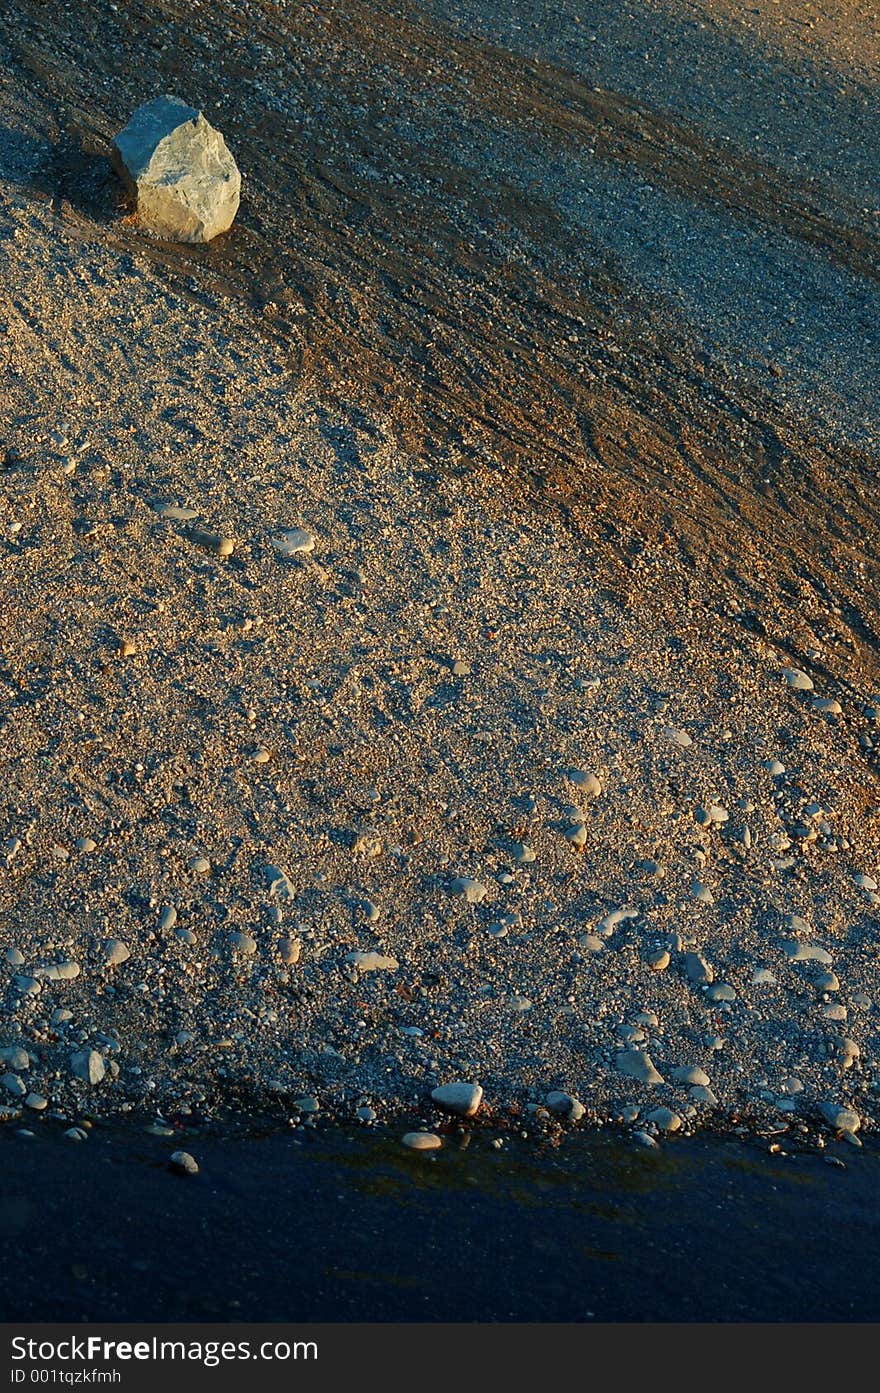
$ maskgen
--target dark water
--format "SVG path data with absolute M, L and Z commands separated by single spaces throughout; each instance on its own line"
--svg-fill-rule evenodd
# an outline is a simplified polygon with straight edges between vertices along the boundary
M 367 1133 L 228 1139 L 201 1135 L 178 1142 L 141 1133 L 96 1131 L 86 1144 L 73 1144 L 45 1127 L 34 1140 L 0 1136 L 4 1178 L 0 1203 L 0 1308 L 4 1320 L 592 1321 L 875 1320 L 880 1316 L 880 1156 L 839 1145 L 846 1170 L 831 1167 L 817 1153 L 771 1157 L 765 1144 L 697 1139 L 668 1144 L 658 1153 L 644 1152 L 613 1138 L 574 1136 L 559 1150 L 542 1151 L 522 1143 L 497 1153 L 479 1133 L 466 1150 L 453 1144 L 433 1158 L 406 1152 L 397 1141 Z M 198 1178 L 178 1178 L 166 1168 L 170 1152 L 182 1143 L 202 1165 Z

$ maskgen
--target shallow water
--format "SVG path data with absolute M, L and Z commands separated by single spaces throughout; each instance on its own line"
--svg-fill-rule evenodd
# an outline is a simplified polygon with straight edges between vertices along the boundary
M 668 1143 L 658 1152 L 644 1152 L 614 1137 L 575 1135 L 554 1151 L 519 1142 L 495 1152 L 480 1132 L 464 1150 L 453 1141 L 436 1156 L 406 1152 L 397 1140 L 371 1133 L 314 1133 L 299 1142 L 289 1133 L 233 1139 L 202 1135 L 163 1139 L 137 1131 L 96 1130 L 86 1144 L 73 1144 L 45 1126 L 33 1140 L 1 1136 L 4 1180 L 0 1209 L 1 1307 L 5 1320 L 513 1321 L 876 1320 L 880 1311 L 880 1216 L 876 1204 L 880 1157 L 838 1145 L 846 1170 L 830 1166 L 816 1153 L 770 1156 L 764 1144 L 701 1138 Z M 166 1167 L 175 1146 L 186 1146 L 201 1163 L 198 1178 L 177 1178 Z

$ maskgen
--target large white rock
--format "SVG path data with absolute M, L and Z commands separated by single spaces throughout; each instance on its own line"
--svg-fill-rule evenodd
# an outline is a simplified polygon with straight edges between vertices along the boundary
M 431 1094 L 432 1100 L 445 1111 L 465 1117 L 472 1117 L 479 1109 L 483 1096 L 483 1089 L 479 1084 L 464 1082 L 455 1082 L 436 1087 Z
M 221 135 L 200 112 L 174 96 L 162 96 L 139 107 L 112 143 L 113 162 L 136 200 L 139 223 L 147 230 L 167 240 L 189 243 L 207 242 L 230 227 L 239 207 L 241 178 L 238 169 Z

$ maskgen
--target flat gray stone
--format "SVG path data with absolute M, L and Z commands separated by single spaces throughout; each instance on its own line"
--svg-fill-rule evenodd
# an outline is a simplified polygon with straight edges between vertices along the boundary
M 102 1081 L 106 1072 L 105 1062 L 101 1054 L 94 1050 L 83 1050 L 72 1054 L 70 1061 L 70 1066 L 74 1076 L 94 1086 Z
M 818 1105 L 820 1113 L 829 1126 L 835 1130 L 847 1133 L 854 1133 L 860 1129 L 861 1120 L 857 1112 L 851 1108 L 831 1102 L 823 1102 Z
M 637 1050 L 627 1050 L 618 1054 L 616 1058 L 617 1067 L 620 1073 L 649 1085 L 662 1084 L 664 1081 L 646 1052 Z
M 392 956 L 384 954 L 376 950 L 350 952 L 345 960 L 352 964 L 361 972 L 376 971 L 396 971 L 399 966 L 398 960 Z
M 239 208 L 241 176 L 220 132 L 213 128 L 201 113 L 178 98 L 165 95 L 140 106 L 113 142 L 112 155 L 116 168 L 136 202 L 138 221 L 146 230 L 166 240 L 187 243 L 204 243 L 229 229 Z
M 469 877 L 459 877 L 450 882 L 449 889 L 451 894 L 464 898 L 467 903 L 472 904 L 480 903 L 485 897 L 488 892 L 487 886 L 481 882 Z

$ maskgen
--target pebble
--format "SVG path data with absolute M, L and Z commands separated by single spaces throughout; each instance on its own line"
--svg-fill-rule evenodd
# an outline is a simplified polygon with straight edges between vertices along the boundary
M 224 558 L 230 556 L 235 548 L 235 540 L 199 527 L 188 527 L 184 533 L 188 540 L 207 551 Z
M 13 985 L 22 996 L 31 996 L 38 995 L 42 988 L 41 981 L 34 977 L 23 975 L 15 975 L 13 978 Z
M 467 903 L 474 904 L 482 902 L 488 892 L 488 887 L 483 883 L 469 877 L 459 877 L 450 882 L 449 889 L 451 894 L 464 898 Z
M 573 1122 L 579 1121 L 585 1114 L 585 1109 L 578 1099 L 565 1092 L 554 1090 L 547 1094 L 545 1101 L 546 1105 L 553 1113 L 564 1116 L 569 1120 Z
M 664 1083 L 663 1078 L 656 1069 L 650 1057 L 646 1052 L 637 1050 L 628 1050 L 618 1054 L 616 1058 L 617 1067 L 620 1073 L 649 1085 L 655 1085 Z
M 633 1141 L 643 1147 L 650 1149 L 658 1149 L 658 1143 L 654 1137 L 649 1133 L 640 1130 L 633 1133 Z
M 805 691 L 813 691 L 814 685 L 810 677 L 801 670 L 789 668 L 783 669 L 783 675 L 788 686 L 794 690 Z
M 790 961 L 797 962 L 814 961 L 830 967 L 832 963 L 831 953 L 817 945 L 805 944 L 795 940 L 783 940 L 779 942 L 783 952 Z
M 473 1117 L 481 1105 L 484 1089 L 478 1084 L 463 1082 L 454 1082 L 433 1088 L 431 1095 L 432 1100 L 445 1111 L 464 1117 Z
M 688 748 L 692 746 L 693 742 L 691 737 L 683 730 L 671 727 L 666 727 L 663 732 L 665 737 L 670 741 L 681 748 Z
M 290 965 L 294 965 L 299 962 L 301 956 L 302 944 L 299 939 L 293 939 L 287 938 L 281 940 L 279 944 L 279 954 L 283 962 Z
M 18 948 L 12 947 L 6 950 L 5 958 L 8 963 L 13 966 L 23 966 L 25 962 L 25 958 Z
M 104 942 L 102 949 L 102 954 L 105 964 L 109 966 L 117 966 L 128 960 L 131 956 L 131 951 L 124 942 L 114 939 L 109 939 Z
M 66 1130 L 63 1135 L 67 1138 L 75 1142 L 84 1142 L 88 1140 L 88 1132 L 83 1128 L 74 1126 Z
M 96 842 L 90 837 L 84 837 L 76 840 L 75 845 L 75 849 L 80 852 L 85 854 L 89 854 L 95 851 L 97 846 Z
M 766 968 L 759 968 L 754 971 L 751 979 L 753 984 L 758 985 L 776 985 L 777 979 L 774 973 L 770 970 Z
M 703 1069 L 698 1066 L 685 1066 L 673 1069 L 671 1076 L 674 1082 L 681 1084 L 708 1086 L 710 1081 L 708 1076 Z
M 0 1061 L 9 1065 L 11 1069 L 17 1072 L 27 1071 L 30 1066 L 30 1058 L 26 1050 L 18 1045 L 0 1049 Z
M 291 880 L 285 871 L 272 864 L 265 864 L 263 873 L 268 885 L 270 896 L 290 900 L 294 899 L 294 890 Z
M 361 1106 L 356 1111 L 356 1116 L 358 1120 L 366 1124 L 369 1124 L 376 1121 L 378 1115 L 372 1107 L 368 1106 Z
M 838 700 L 831 698 L 815 698 L 812 703 L 813 709 L 820 713 L 835 715 L 842 715 L 842 706 Z
M 711 1088 L 704 1085 L 696 1085 L 689 1089 L 689 1095 L 692 1100 L 697 1103 L 703 1103 L 712 1106 L 717 1106 L 718 1100 Z
M 61 963 L 35 969 L 33 975 L 34 979 L 50 981 L 67 981 L 76 979 L 80 974 L 81 970 L 80 963 L 73 961 L 67 961 Z
M 687 952 L 684 961 L 685 973 L 689 980 L 696 985 L 708 985 L 714 981 L 714 970 L 704 957 L 700 954 L 695 952 Z
M 177 922 L 178 914 L 175 905 L 164 905 L 160 911 L 158 925 L 160 931 L 167 931 L 173 928 Z
M 831 1128 L 838 1131 L 855 1133 L 860 1128 L 861 1120 L 858 1114 L 854 1109 L 832 1102 L 820 1102 L 819 1109 L 821 1115 Z
M 271 538 L 271 543 L 276 552 L 283 557 L 292 557 L 303 554 L 309 554 L 314 551 L 316 543 L 313 533 L 304 527 L 295 527 L 283 531 L 278 535 Z
M 587 841 L 587 831 L 584 823 L 580 823 L 570 826 L 565 830 L 564 834 L 569 843 L 576 848 L 580 848 L 584 847 Z
M 210 871 L 211 865 L 210 860 L 203 855 L 195 855 L 188 862 L 188 869 L 196 873 L 206 874 Z
M 842 1022 L 847 1020 L 847 1011 L 846 1007 L 839 1003 L 829 1003 L 822 1006 L 821 1010 L 821 1014 L 824 1019 L 835 1022 Z
M 169 1166 L 176 1174 L 191 1176 L 199 1173 L 199 1165 L 191 1154 L 182 1150 L 173 1152 L 169 1159 Z
M 695 879 L 692 883 L 691 888 L 691 894 L 698 902 L 708 904 L 714 904 L 714 897 L 709 887 L 699 880 Z
M 669 1108 L 661 1106 L 648 1113 L 645 1121 L 651 1122 L 662 1131 L 671 1133 L 679 1130 L 683 1124 L 680 1116 Z
M 454 676 L 463 677 L 472 675 L 472 668 L 469 663 L 460 659 L 456 659 L 452 664 L 451 670 Z
M 666 970 L 670 963 L 671 959 L 669 951 L 665 949 L 658 949 L 648 953 L 646 957 L 646 963 L 654 972 L 662 972 Z
M 597 797 L 602 794 L 602 784 L 598 777 L 593 773 L 570 769 L 566 775 L 567 779 L 582 789 L 588 796 Z
M 35 1111 L 44 1111 L 48 1106 L 48 1100 L 41 1094 L 34 1092 L 28 1092 L 24 1099 L 24 1105 L 29 1108 Z
M 728 983 L 715 983 L 708 987 L 706 995 L 708 1000 L 712 1002 L 731 1002 L 737 1000 L 737 994 L 734 988 Z
M 763 767 L 768 770 L 772 777 L 776 778 L 781 776 L 786 773 L 785 766 L 778 759 L 774 758 L 763 762 Z
M 857 887 L 872 891 L 878 890 L 878 883 L 875 878 L 865 873 L 856 873 L 852 875 L 853 882 Z
M 513 1011 L 518 1014 L 528 1012 L 532 1007 L 532 1003 L 529 998 L 516 994 L 510 997 L 510 1006 Z
M 512 856 L 515 863 L 520 865 L 531 864 L 536 860 L 536 853 L 529 845 L 522 843 L 514 843 L 512 850 Z
M 105 1062 L 101 1054 L 94 1050 L 83 1050 L 72 1054 L 70 1061 L 70 1066 L 74 1076 L 92 1085 L 96 1085 L 102 1081 L 105 1076 L 106 1070 Z
M 271 758 L 269 750 L 262 746 L 254 749 L 251 755 L 252 761 L 259 765 L 263 765 L 269 762 Z
M 153 510 L 161 517 L 170 521 L 191 521 L 199 515 L 197 510 L 184 506 L 162 501 L 154 501 L 152 505 Z
M 419 1151 L 437 1150 L 442 1147 L 442 1141 L 440 1137 L 433 1133 L 422 1131 L 415 1131 L 405 1134 L 402 1138 L 402 1144 L 411 1149 Z
M 604 937 L 608 936 L 622 923 L 639 918 L 639 909 L 624 907 L 613 911 L 603 918 L 597 926 L 597 932 Z
M 9 1093 L 16 1097 L 24 1097 L 27 1092 L 27 1088 L 23 1081 L 14 1073 L 8 1072 L 0 1078 L 0 1082 Z
M 376 950 L 350 952 L 346 957 L 346 961 L 352 964 L 361 972 L 376 971 L 395 971 L 400 967 L 396 958 L 382 953 Z
M 828 992 L 833 993 L 839 991 L 840 987 L 840 983 L 837 975 L 833 972 L 826 972 L 818 975 L 814 984 L 817 990 L 821 992 Z
M 233 931 L 229 936 L 230 945 L 233 951 L 244 956 L 252 956 L 256 954 L 258 945 L 255 939 L 250 935 L 243 931 Z

